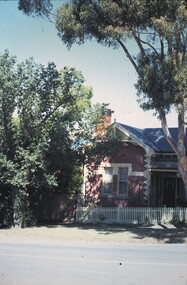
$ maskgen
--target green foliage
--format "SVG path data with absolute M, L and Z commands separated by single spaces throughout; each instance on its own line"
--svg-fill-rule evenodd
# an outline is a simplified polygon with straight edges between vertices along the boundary
M 186 66 L 186 35 L 187 13 L 187 5 L 185 1 L 179 0 L 168 0 L 164 1 L 160 0 L 140 0 L 121 1 L 107 0 L 98 1 L 92 0 L 84 0 L 78 1 L 72 0 L 60 7 L 56 16 L 56 26 L 60 37 L 65 44 L 70 47 L 74 44 L 82 44 L 87 40 L 95 39 L 100 43 L 104 45 L 111 46 L 115 48 L 121 46 L 129 59 L 137 71 L 138 77 L 137 87 L 140 105 L 145 110 L 155 110 L 155 114 L 160 115 L 161 113 L 166 115 L 174 105 L 178 111 L 180 111 L 182 100 L 186 97 L 185 92 L 181 93 L 181 83 L 178 73 L 182 66 Z M 127 48 L 126 44 L 129 39 L 136 43 L 140 53 L 135 56 Z M 179 90 L 180 92 L 180 101 L 179 98 Z
M 138 92 L 139 100 L 140 107 L 144 110 L 155 110 L 155 114 L 159 114 L 160 110 L 163 110 L 166 114 L 170 111 L 173 104 L 177 104 L 176 91 L 176 85 L 175 76 L 176 72 L 175 68 L 172 63 L 168 58 L 162 60 L 162 65 L 160 62 L 159 57 L 154 55 L 149 55 L 145 58 L 141 59 L 138 64 L 139 68 L 139 75 L 138 80 L 136 86 Z
M 50 0 L 19 0 L 19 2 L 18 6 L 19 10 L 23 11 L 26 15 L 41 16 L 48 16 L 52 8 L 52 5 Z
M 6 227 L 10 227 L 12 224 L 12 214 L 11 197 L 11 191 L 9 187 L 4 185 L 2 182 L 0 185 L 0 228 Z
M 98 42 L 99 42 L 105 45 L 116 45 L 112 38 L 113 36 L 118 37 L 122 36 L 123 31 L 120 26 L 121 26 L 122 14 L 117 4 L 111 2 L 114 1 L 70 1 L 70 3 L 65 4 L 60 7 L 57 13 L 56 18 L 56 25 L 58 32 L 58 34 L 65 44 L 70 47 L 75 43 L 80 44 L 84 43 L 88 39 L 96 38 Z
M 83 165 L 85 161 L 89 156 L 93 156 L 95 148 L 99 154 L 99 145 L 101 145 L 102 153 L 104 152 L 103 142 L 92 143 L 93 134 L 96 130 L 96 122 L 100 120 L 108 106 L 99 104 L 95 106 L 91 105 L 92 89 L 84 85 L 84 79 L 82 73 L 72 68 L 65 67 L 59 73 L 54 63 L 49 63 L 47 67 L 35 63 L 32 58 L 17 65 L 15 58 L 10 56 L 7 50 L 0 57 L 0 166 L 0 200 L 1 204 L 0 208 L 1 216 L 0 227 L 14 225 L 29 226 L 37 224 L 38 209 L 42 195 L 47 191 L 58 193 L 68 194 L 71 196 L 80 192 L 82 185 Z M 89 151 L 87 146 L 91 141 L 92 147 Z
M 145 110 L 155 110 L 155 114 L 163 120 L 174 105 L 180 117 L 183 110 L 187 107 L 185 102 L 186 94 L 185 88 L 181 91 L 182 85 L 181 80 L 185 73 L 179 70 L 186 65 L 186 36 L 187 14 L 187 5 L 186 1 L 180 0 L 140 0 L 117 1 L 111 0 L 103 0 L 99 1 L 91 0 L 72 0 L 61 5 L 56 14 L 56 26 L 59 36 L 62 40 L 69 48 L 74 44 L 82 44 L 87 40 L 96 40 L 103 45 L 114 47 L 112 48 L 122 47 L 127 56 L 137 71 L 138 77 L 137 88 L 140 106 Z M 135 56 L 127 48 L 126 44 L 129 39 L 136 43 L 140 53 Z M 45 10 L 42 6 L 38 4 L 39 0 L 34 0 L 26 5 L 31 13 L 34 7 L 41 7 L 41 10 Z M 50 5 L 52 1 L 44 1 L 45 5 Z M 150 81 L 147 84 L 146 80 Z
M 88 168 L 94 166 L 92 165 L 97 166 L 107 157 L 111 157 L 116 154 L 119 150 L 121 146 L 121 144 L 119 140 L 113 137 L 113 131 L 110 127 L 107 129 L 101 134 L 93 139 L 91 144 L 86 145 L 85 149 L 84 150 L 85 158 L 84 163 Z

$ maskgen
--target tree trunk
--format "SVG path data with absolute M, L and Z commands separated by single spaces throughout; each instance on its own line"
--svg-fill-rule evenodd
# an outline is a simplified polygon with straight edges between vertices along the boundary
M 12 192 L 11 190 L 12 196 L 12 223 L 13 227 L 21 227 L 20 211 L 19 194 L 19 190 L 16 188 L 12 188 Z
M 173 139 L 170 133 L 167 123 L 166 117 L 164 112 L 160 112 L 160 118 L 163 131 L 166 139 L 174 151 L 177 156 L 178 162 L 178 169 L 184 184 L 185 193 L 186 203 L 187 201 L 187 160 L 185 142 L 185 135 L 186 135 L 185 131 L 184 117 L 184 113 L 181 111 L 178 115 L 178 140 L 176 143 Z
M 184 156 L 178 157 L 178 168 L 182 179 L 184 184 L 185 193 L 186 201 L 187 203 L 187 159 L 186 155 L 182 155 Z

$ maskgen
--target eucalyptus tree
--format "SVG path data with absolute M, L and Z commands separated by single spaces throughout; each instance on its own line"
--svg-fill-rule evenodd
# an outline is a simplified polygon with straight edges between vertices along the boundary
M 136 84 L 138 99 L 140 106 L 144 110 L 154 110 L 155 115 L 160 119 L 164 135 L 176 154 L 179 162 L 179 170 L 185 186 L 186 200 L 187 198 L 187 161 L 185 139 L 185 132 L 187 101 L 186 83 L 187 77 L 187 57 L 186 53 L 187 49 L 187 2 L 182 0 L 112 0 L 71 0 L 64 4 L 58 9 L 56 17 L 56 27 L 60 38 L 69 48 L 74 44 L 82 44 L 87 40 L 95 40 L 102 45 L 114 48 L 121 47 L 129 60 L 135 69 L 138 78 Z M 167 122 L 167 115 L 174 106 L 178 115 L 178 137 L 177 142 L 173 139 L 169 130 Z M 138 50 L 137 54 L 132 54 L 131 49 L 127 47 L 130 40 L 136 46 Z

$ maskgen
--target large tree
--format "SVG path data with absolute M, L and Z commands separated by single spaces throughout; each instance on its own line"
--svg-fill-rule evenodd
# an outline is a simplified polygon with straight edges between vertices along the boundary
M 100 44 L 114 48 L 121 47 L 137 72 L 138 80 L 136 85 L 139 103 L 144 110 L 153 110 L 160 120 L 163 129 L 164 135 L 176 154 L 179 162 L 179 170 L 183 180 L 187 199 L 187 161 L 185 139 L 185 118 L 187 106 L 187 90 L 186 86 L 187 74 L 187 1 L 181 0 L 104 0 L 98 1 L 94 0 L 72 0 L 67 3 L 62 5 L 58 10 L 56 17 L 56 26 L 59 36 L 62 40 L 69 48 L 74 44 L 82 44 L 87 40 L 91 40 L 95 39 Z M 167 115 L 174 106 L 178 116 L 178 139 L 176 142 L 172 137 L 167 124 Z M 130 41 L 136 44 L 139 51 L 136 55 L 132 54 L 127 44 Z
M 171 146 L 178 157 L 180 174 L 183 180 L 187 199 L 187 161 L 185 139 L 185 131 L 187 103 L 186 81 L 187 77 L 186 57 L 187 45 L 187 1 L 183 0 L 95 0 L 71 0 L 64 4 L 60 7 L 56 16 L 56 26 L 60 37 L 65 44 L 70 47 L 74 44 L 82 44 L 87 40 L 96 39 L 98 43 L 115 48 L 121 47 L 137 72 L 138 80 L 136 85 L 138 98 L 140 106 L 144 110 L 153 110 L 160 120 L 166 139 Z M 176 141 L 172 138 L 167 122 L 167 115 L 174 106 L 178 116 L 178 140 Z M 27 0 L 20 0 L 20 8 L 28 15 L 32 14 L 37 15 L 39 6 L 35 5 L 40 0 L 25 1 Z M 136 45 L 140 52 L 136 54 L 132 54 L 127 44 L 130 40 Z M 53 2 L 49 0 L 45 3 L 50 4 Z M 41 14 L 45 16 L 45 8 Z
M 105 105 L 100 105 L 94 106 L 91 104 L 92 88 L 85 86 L 83 74 L 73 68 L 64 67 L 61 71 L 57 70 L 54 63 L 48 63 L 47 67 L 35 63 L 33 59 L 29 59 L 17 65 L 16 58 L 9 55 L 7 50 L 0 57 L 0 187 L 0 226 L 17 225 L 23 226 L 32 224 L 36 222 L 39 199 L 43 193 L 50 190 L 54 192 L 70 194 L 80 192 L 82 184 L 81 175 L 83 162 L 91 156 L 95 156 L 95 152 L 92 151 L 94 145 L 87 143 L 93 139 L 92 132 L 96 127 L 96 119 L 102 117 L 105 110 Z

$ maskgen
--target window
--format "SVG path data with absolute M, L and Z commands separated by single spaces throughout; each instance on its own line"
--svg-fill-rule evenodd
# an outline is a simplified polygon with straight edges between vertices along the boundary
M 108 167 L 106 168 L 105 169 L 104 182 L 103 189 L 103 193 L 106 194 L 112 194 L 112 187 L 113 173 L 113 169 L 112 167 Z
M 118 175 L 119 179 L 119 195 L 128 196 L 128 168 L 120 167 L 119 170 L 119 175 L 118 173 L 119 177 Z
M 109 164 L 108 162 L 108 165 L 104 165 L 101 170 L 103 179 L 102 194 L 109 197 L 116 197 L 118 196 L 124 198 L 128 198 L 128 192 L 129 188 L 128 179 L 129 175 L 132 171 L 131 170 L 131 166 L 130 164 L 120 163 L 115 163 Z

